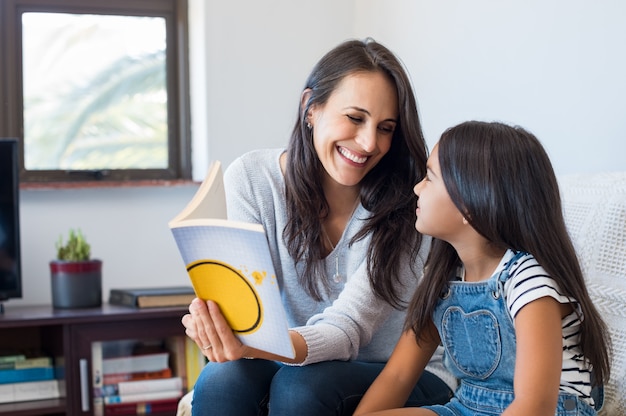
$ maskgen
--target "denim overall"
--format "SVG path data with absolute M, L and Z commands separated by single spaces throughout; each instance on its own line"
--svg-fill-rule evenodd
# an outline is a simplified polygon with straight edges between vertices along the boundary
M 500 415 L 514 399 L 513 385 L 516 349 L 515 329 L 504 298 L 504 283 L 509 277 L 511 266 L 526 253 L 519 252 L 505 264 L 502 271 L 485 281 L 475 283 L 449 282 L 449 291 L 442 296 L 434 312 L 434 320 L 445 348 L 444 361 L 446 368 L 459 379 L 460 383 L 453 399 L 447 404 L 425 407 L 443 416 L 486 415 Z M 589 415 L 596 415 L 595 410 L 577 396 L 560 392 L 556 415 L 560 416 Z

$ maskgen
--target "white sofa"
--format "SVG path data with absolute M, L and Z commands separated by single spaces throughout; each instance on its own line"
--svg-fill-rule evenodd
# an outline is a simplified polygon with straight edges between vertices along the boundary
M 626 416 L 626 171 L 609 173 L 569 175 L 559 178 L 566 223 L 578 254 L 592 299 L 607 324 L 613 342 L 613 360 L 611 370 L 611 377 L 605 388 L 605 404 L 599 415 L 606 416 Z
M 579 257 L 592 299 L 607 323 L 613 344 L 613 357 L 611 378 L 605 388 L 605 404 L 599 416 L 626 416 L 626 171 L 624 172 L 567 175 L 561 176 L 559 180 L 562 197 L 565 220 Z M 177 416 L 190 416 L 192 391 L 180 400 Z

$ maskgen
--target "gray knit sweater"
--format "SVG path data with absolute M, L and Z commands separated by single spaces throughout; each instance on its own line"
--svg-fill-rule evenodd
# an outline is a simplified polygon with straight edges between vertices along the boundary
M 362 239 L 348 248 L 348 243 L 362 226 L 368 212 L 359 204 L 335 248 L 324 260 L 328 276 L 334 276 L 338 256 L 341 281 L 334 282 L 330 298 L 320 302 L 313 300 L 298 282 L 297 273 L 302 270 L 302 264 L 296 264 L 289 254 L 282 237 L 287 218 L 284 189 L 284 178 L 279 165 L 279 158 L 285 149 L 266 149 L 252 151 L 238 158 L 226 169 L 224 177 L 229 219 L 262 224 L 267 234 L 274 265 L 284 304 L 291 329 L 302 335 L 308 347 L 308 354 L 303 365 L 329 360 L 358 360 L 370 362 L 386 362 L 402 331 L 405 313 L 397 310 L 375 296 L 370 286 L 367 274 L 366 253 L 370 238 Z M 441 351 L 437 351 L 428 368 L 453 388 L 456 381 L 444 370 L 441 360 Z M 410 299 L 420 276 L 415 276 L 407 263 L 402 272 L 405 300 Z M 422 270 L 428 244 L 424 244 L 416 270 Z

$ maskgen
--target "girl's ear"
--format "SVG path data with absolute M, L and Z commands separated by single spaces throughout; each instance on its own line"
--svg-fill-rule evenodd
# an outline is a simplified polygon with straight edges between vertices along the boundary
M 464 212 L 460 212 L 460 213 L 462 216 L 462 223 L 465 225 L 469 225 L 470 223 L 471 217 L 467 211 L 467 210 L 463 209 Z

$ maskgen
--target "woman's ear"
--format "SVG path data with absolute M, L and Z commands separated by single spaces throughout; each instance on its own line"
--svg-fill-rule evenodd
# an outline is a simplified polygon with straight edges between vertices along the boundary
M 310 98 L 312 91 L 310 88 L 307 88 L 302 92 L 301 97 L 301 111 L 303 114 L 302 116 L 305 123 L 310 123 L 310 114 L 304 114 L 304 111 L 306 110 L 307 104 Z

